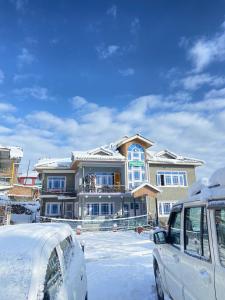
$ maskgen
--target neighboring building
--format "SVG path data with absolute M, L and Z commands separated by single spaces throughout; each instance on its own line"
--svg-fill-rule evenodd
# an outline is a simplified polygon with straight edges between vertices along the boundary
M 19 184 L 26 186 L 41 186 L 41 182 L 39 178 L 38 177 L 38 173 L 36 172 L 30 172 L 26 173 L 20 174 L 18 176 L 18 184 Z
M 19 147 L 10 147 L 0 146 L 0 190 L 6 190 L 12 187 L 14 185 L 13 184 L 17 183 L 17 179 L 19 164 L 23 155 L 23 150 Z
M 88 219 L 122 217 L 148 214 L 150 219 L 156 219 L 158 215 L 163 220 L 169 213 L 173 203 L 187 196 L 187 189 L 195 180 L 195 167 L 203 165 L 202 161 L 177 155 L 166 150 L 165 151 L 155 152 L 148 150 L 154 143 L 148 139 L 138 134 L 131 137 L 126 137 L 114 143 L 85 152 L 77 151 L 72 152 L 72 157 L 67 159 L 50 159 L 40 160 L 35 167 L 36 171 L 39 172 L 42 180 L 41 211 L 41 215 L 55 217 Z

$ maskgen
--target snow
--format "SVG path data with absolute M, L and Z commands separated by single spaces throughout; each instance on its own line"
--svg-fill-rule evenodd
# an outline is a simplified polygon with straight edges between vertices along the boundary
M 35 164 L 34 168 L 37 169 L 35 168 L 39 169 L 47 167 L 48 168 L 70 168 L 71 164 L 71 158 L 42 158 L 44 159 L 40 159 L 37 164 Z
M 208 186 L 208 180 L 207 178 L 203 178 L 193 184 L 188 190 L 188 193 L 190 197 L 191 197 L 201 192 L 202 189 Z
M 85 245 L 85 254 L 88 283 L 88 288 L 89 300 L 132 300 L 156 300 L 155 282 L 154 280 L 152 252 L 154 245 L 149 239 L 149 233 L 138 234 L 132 231 L 133 232 L 84 232 L 79 238 Z
M 216 185 L 225 186 L 225 167 L 223 168 L 221 168 L 215 171 L 212 175 L 210 179 L 210 185 L 212 186 Z

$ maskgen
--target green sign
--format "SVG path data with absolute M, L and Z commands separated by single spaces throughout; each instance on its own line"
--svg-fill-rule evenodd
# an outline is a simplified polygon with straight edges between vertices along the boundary
M 141 167 L 144 166 L 144 162 L 142 161 L 129 161 L 129 166 L 137 167 Z

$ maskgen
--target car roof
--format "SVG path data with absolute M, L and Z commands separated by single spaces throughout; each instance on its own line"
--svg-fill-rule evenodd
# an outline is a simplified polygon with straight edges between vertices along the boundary
M 47 247 L 49 251 L 52 251 L 54 243 L 50 242 L 55 238 L 60 240 L 71 234 L 71 229 L 69 225 L 63 224 L 51 224 L 48 223 L 44 224 L 27 224 L 3 226 L 0 229 L 0 279 L 1 277 L 0 286 L 0 300 L 9 300 L 14 299 L 21 300 L 28 299 L 31 286 L 37 287 L 38 277 L 36 273 L 39 267 L 38 265 L 49 258 L 44 258 L 41 262 L 41 253 L 43 246 Z

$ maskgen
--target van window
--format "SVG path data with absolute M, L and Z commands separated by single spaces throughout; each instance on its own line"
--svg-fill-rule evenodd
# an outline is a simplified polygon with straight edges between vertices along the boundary
M 218 209 L 220 210 L 216 210 L 215 214 L 216 226 L 217 233 L 218 247 L 219 255 L 221 263 L 221 265 L 225 267 L 225 209 Z
M 208 232 L 206 213 L 206 209 L 203 207 L 193 207 L 191 208 L 186 208 L 185 210 L 184 225 L 184 247 L 185 251 L 189 254 L 194 255 L 201 257 L 203 257 L 208 260 L 210 259 L 209 241 Z
M 73 245 L 72 241 L 72 237 L 70 236 L 69 236 L 67 238 L 60 242 L 60 247 L 63 253 L 64 260 L 65 266 L 66 267 L 67 267 L 71 256 Z
M 174 245 L 175 247 L 180 248 L 180 242 L 181 224 L 181 212 L 172 212 L 171 215 L 169 225 L 169 234 L 170 244 Z
M 55 248 L 52 252 L 48 262 L 48 264 L 45 278 L 44 289 L 44 296 L 43 300 L 50 300 L 55 299 L 57 293 L 60 286 L 62 282 L 62 274 L 60 266 L 60 264 L 58 256 L 56 249 Z

